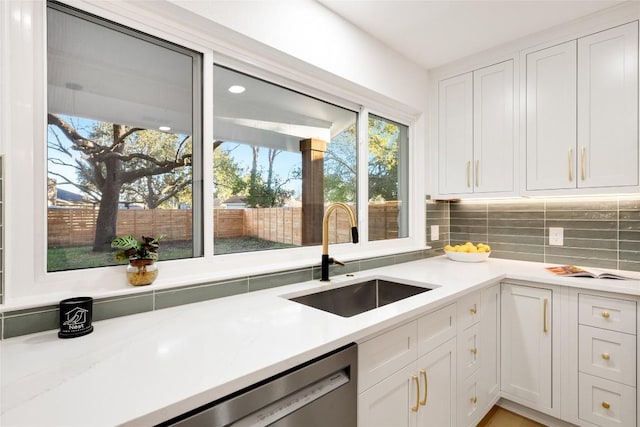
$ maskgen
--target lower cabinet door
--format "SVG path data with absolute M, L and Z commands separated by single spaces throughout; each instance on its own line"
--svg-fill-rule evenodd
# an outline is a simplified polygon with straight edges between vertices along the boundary
M 617 426 L 636 426 L 636 388 L 606 380 L 601 378 L 581 373 L 579 375 L 579 418 L 597 425 L 604 427 Z
M 418 359 L 417 366 L 420 379 L 420 406 L 417 416 L 417 425 L 421 427 L 427 426 L 438 427 L 456 426 L 455 418 L 456 386 L 456 339 L 451 339 L 431 352 Z
M 480 371 L 477 371 L 461 383 L 458 393 L 457 427 L 475 426 L 479 422 L 482 408 L 486 405 L 480 392 L 480 385 L 478 380 Z
M 419 379 L 415 361 L 360 394 L 358 398 L 358 427 L 414 427 L 416 423 L 416 418 L 419 407 Z

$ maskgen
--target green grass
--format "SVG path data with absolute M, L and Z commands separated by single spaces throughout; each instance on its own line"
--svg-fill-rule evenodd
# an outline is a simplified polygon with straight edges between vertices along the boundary
M 47 266 L 49 272 L 82 269 L 122 264 L 115 261 L 113 257 L 113 252 L 100 252 L 94 253 L 91 246 L 83 246 L 81 247 L 53 248 L 48 249 Z M 219 239 L 215 239 L 214 248 L 216 254 L 223 254 L 258 251 L 294 247 L 296 246 L 250 237 Z M 191 242 L 161 242 L 160 253 L 160 260 L 191 258 L 192 254 Z

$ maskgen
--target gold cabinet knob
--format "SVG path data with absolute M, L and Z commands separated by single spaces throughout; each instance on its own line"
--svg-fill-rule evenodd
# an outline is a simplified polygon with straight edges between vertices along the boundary
M 473 404 L 476 404 L 477 402 L 477 397 L 473 396 L 475 397 L 473 397 L 470 399 Z
M 606 311 L 603 311 L 601 315 L 603 318 L 608 319 L 610 317 L 610 313 Z
M 471 314 L 477 314 L 477 309 L 474 305 L 474 307 L 470 308 L 470 310 L 469 310 Z
M 602 406 L 604 409 L 608 409 L 610 408 L 610 404 L 608 402 L 604 401 L 602 402 Z
M 610 360 L 610 357 L 609 353 L 604 353 L 601 355 L 602 359 L 606 360 Z
M 473 348 L 469 351 L 471 351 L 471 353 L 475 355 L 476 353 L 477 355 L 477 348 Z

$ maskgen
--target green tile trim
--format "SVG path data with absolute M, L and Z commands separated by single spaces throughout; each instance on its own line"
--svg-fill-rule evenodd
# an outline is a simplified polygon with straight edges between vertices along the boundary
M 7 313 L 3 316 L 3 337 L 4 339 L 23 335 L 57 329 L 59 328 L 59 309 L 45 309 L 40 308 L 31 310 L 21 310 L 19 314 Z
M 294 270 L 286 272 L 265 275 L 251 276 L 249 278 L 248 284 L 250 292 L 301 282 L 313 280 L 313 272 L 311 268 L 307 268 L 299 270 Z
M 367 270 L 396 264 L 395 256 L 391 255 L 393 256 L 378 257 L 362 260 L 360 262 L 360 267 L 361 271 L 363 270 Z
M 154 297 L 153 292 L 146 292 L 146 293 L 123 297 L 116 297 L 103 299 L 94 301 L 93 308 L 93 322 L 107 319 L 135 314 L 144 312 L 153 311 L 154 305 Z
M 189 286 L 163 291 L 155 291 L 155 310 L 181 305 L 220 298 L 248 292 L 249 287 L 247 278 L 237 280 L 226 282 L 220 282 L 202 285 Z

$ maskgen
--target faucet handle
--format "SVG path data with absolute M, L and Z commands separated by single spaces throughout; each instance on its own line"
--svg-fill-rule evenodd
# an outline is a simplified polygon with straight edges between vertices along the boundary
M 330 264 L 336 264 L 343 267 L 346 265 L 340 261 L 337 260 L 333 258 L 330 258 Z

